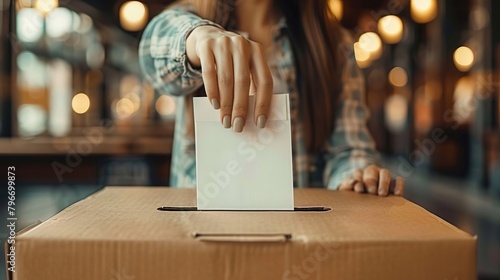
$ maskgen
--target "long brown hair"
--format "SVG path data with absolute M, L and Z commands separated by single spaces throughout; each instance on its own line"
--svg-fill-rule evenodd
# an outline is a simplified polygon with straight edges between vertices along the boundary
M 317 152 L 324 148 L 325 142 L 334 128 L 336 111 L 340 96 L 341 88 L 341 71 L 346 59 L 341 54 L 342 35 L 340 26 L 329 8 L 328 0 L 275 0 L 275 5 L 286 19 L 288 28 L 287 32 L 293 47 L 293 54 L 297 65 L 297 85 L 299 89 L 301 114 L 304 120 L 305 136 L 308 151 Z M 198 14 L 202 17 L 213 21 L 223 26 L 227 25 L 236 6 L 240 0 L 186 0 L 181 2 L 192 4 Z

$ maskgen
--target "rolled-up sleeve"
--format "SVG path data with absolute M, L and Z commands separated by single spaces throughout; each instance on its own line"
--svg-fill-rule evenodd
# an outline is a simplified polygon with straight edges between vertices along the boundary
M 180 96 L 188 94 L 199 88 L 203 84 L 201 72 L 190 65 L 186 54 L 186 39 L 193 29 L 202 25 L 211 25 L 221 27 L 211 21 L 202 19 L 184 7 L 175 7 L 164 11 L 153 19 L 144 30 L 139 47 L 139 60 L 141 69 L 146 79 L 148 79 L 159 92 L 175 96 Z
M 374 141 L 367 127 L 366 123 L 369 116 L 369 112 L 365 102 L 365 87 L 363 75 L 356 63 L 352 49 L 347 54 L 348 58 L 344 66 L 342 74 L 342 88 L 341 99 L 337 110 L 335 128 L 326 146 L 326 167 L 324 171 L 324 183 L 330 189 L 337 189 L 344 178 L 358 168 L 362 169 L 369 165 L 378 163 L 380 157 L 376 149 Z

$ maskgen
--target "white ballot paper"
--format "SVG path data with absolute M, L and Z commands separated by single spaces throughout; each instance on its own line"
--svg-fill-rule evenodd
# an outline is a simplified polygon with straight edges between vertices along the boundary
M 220 119 L 220 112 L 213 109 L 207 97 L 194 98 L 194 106 L 196 149 L 197 209 L 202 210 L 293 210 L 294 204 L 290 113 L 289 113 L 289 94 L 275 94 L 272 99 L 270 111 L 265 129 L 259 129 L 254 122 L 254 110 L 255 96 L 249 96 L 249 110 L 246 123 L 242 133 L 237 133 L 230 129 L 223 128 Z

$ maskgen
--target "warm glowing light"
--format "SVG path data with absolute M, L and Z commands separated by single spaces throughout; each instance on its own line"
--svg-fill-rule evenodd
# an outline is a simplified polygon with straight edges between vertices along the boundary
M 338 21 L 341 21 L 343 14 L 343 5 L 342 0 L 329 0 L 329 8 Z
M 473 51 L 469 48 L 465 46 L 460 46 L 454 53 L 454 62 L 457 69 L 463 72 L 467 71 L 471 68 L 474 63 L 475 58 L 474 55 Z
M 437 14 L 437 1 L 435 0 L 411 0 L 411 15 L 415 22 L 420 23 L 427 23 L 431 21 L 436 18 Z
M 398 17 L 393 15 L 389 15 L 382 18 L 378 21 L 378 30 L 381 36 L 386 43 L 391 44 L 395 44 L 401 41 L 403 34 L 403 24 L 402 20 Z
M 355 58 L 359 67 L 362 68 L 366 68 L 371 65 L 370 54 L 370 53 L 361 48 L 359 42 L 356 42 L 354 45 L 354 52 Z
M 464 123 L 468 121 L 476 110 L 476 104 L 474 101 L 474 95 L 475 83 L 472 77 L 466 76 L 459 79 L 456 86 L 454 93 L 453 118 L 459 123 Z
M 119 118 L 124 119 L 130 117 L 134 112 L 134 104 L 130 99 L 126 98 L 121 98 L 116 104 L 116 112 Z
M 395 132 L 393 133 L 398 133 L 404 130 L 406 122 L 408 115 L 408 102 L 406 98 L 401 94 L 392 94 L 387 100 L 385 106 L 385 119 L 386 125 L 390 131 Z
M 170 97 L 165 95 L 162 95 L 157 99 L 156 106 L 155 106 L 157 111 L 160 115 L 165 116 L 171 115 L 175 112 L 175 108 L 176 108 L 174 100 Z
M 128 1 L 123 4 L 120 9 L 120 22 L 122 26 L 125 30 L 132 31 L 139 31 L 144 27 L 147 22 L 148 16 L 148 10 L 146 6 L 142 3 L 138 1 Z
M 56 9 L 59 5 L 59 1 L 57 0 L 35 0 L 34 4 L 34 8 L 39 11 L 42 15 L 45 15 L 49 13 L 53 10 Z
M 140 107 L 141 103 L 141 100 L 139 94 L 135 92 L 130 92 L 124 96 L 126 97 L 124 98 L 131 100 L 134 106 L 133 110 L 133 114 L 134 113 L 138 111 Z
M 374 60 L 379 58 L 381 56 L 382 52 L 382 42 L 380 38 L 376 33 L 372 32 L 367 32 L 363 34 L 362 34 L 359 39 L 359 47 L 369 54 L 370 58 L 370 60 Z
M 87 112 L 89 110 L 90 106 L 90 100 L 88 96 L 84 93 L 80 93 L 76 95 L 75 95 L 72 100 L 72 108 L 75 113 L 79 114 L 83 114 Z
M 405 69 L 401 67 L 394 67 L 389 73 L 389 81 L 393 86 L 398 87 L 402 87 L 406 86 L 408 81 L 408 77 L 407 73 Z
M 20 7 L 21 8 L 31 8 L 32 6 L 32 0 L 19 0 L 18 3 L 18 4 Z M 7 4 L 9 4 L 8 1 L 4 1 L 5 8 L 7 8 Z M 1 7 L 0 9 L 1 11 Z

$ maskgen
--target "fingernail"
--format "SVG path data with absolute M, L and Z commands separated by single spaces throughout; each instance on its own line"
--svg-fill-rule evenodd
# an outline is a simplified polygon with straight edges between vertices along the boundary
M 373 185 L 369 187 L 369 192 L 373 194 L 375 194 L 377 190 L 376 191 L 376 186 L 373 186 Z
M 210 100 L 212 101 L 211 102 L 214 109 L 216 110 L 220 109 L 220 105 L 218 99 L 214 98 Z
M 260 115 L 257 120 L 257 127 L 262 129 L 263 127 L 264 129 L 266 124 L 267 118 L 265 115 Z
M 234 119 L 233 124 L 233 131 L 239 133 L 243 131 L 244 123 L 244 122 L 243 118 L 239 117 L 238 117 Z
M 231 127 L 231 117 L 229 115 L 225 115 L 227 116 L 224 116 L 223 121 L 223 127 L 227 129 Z

